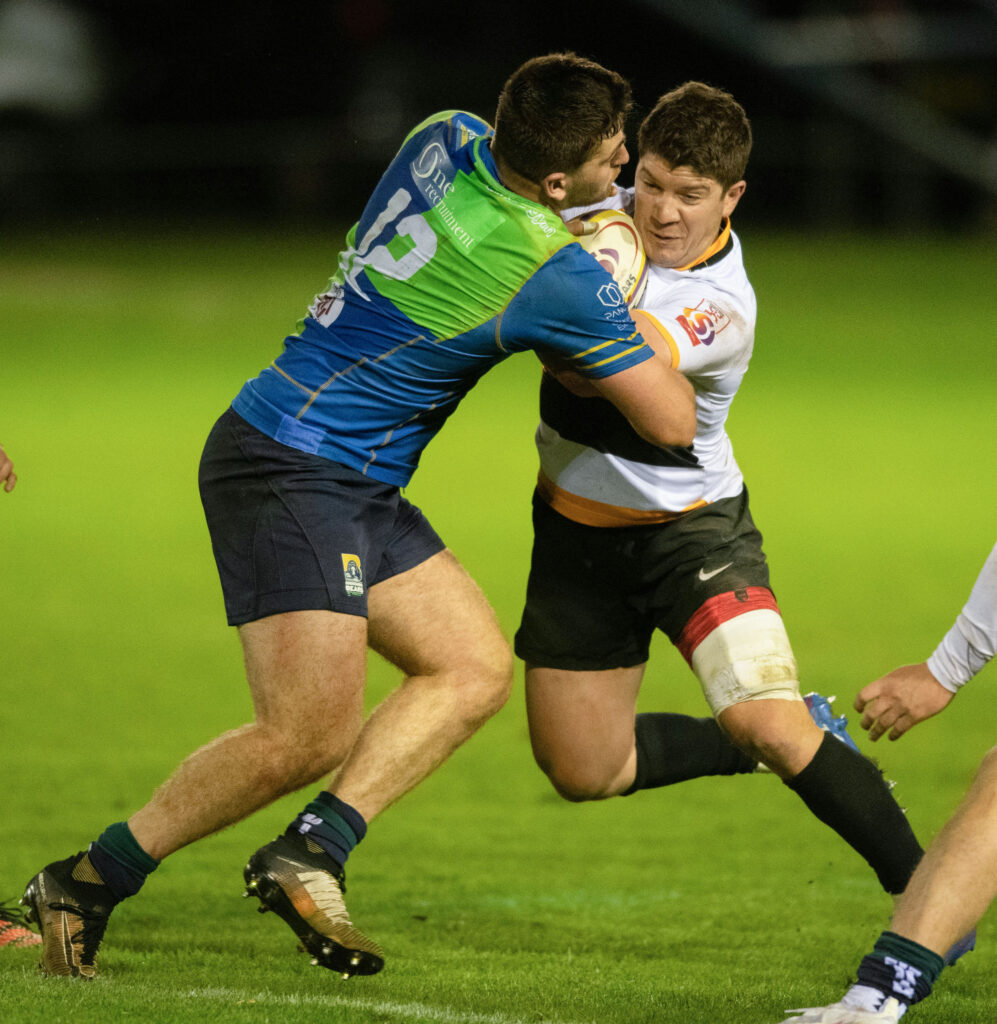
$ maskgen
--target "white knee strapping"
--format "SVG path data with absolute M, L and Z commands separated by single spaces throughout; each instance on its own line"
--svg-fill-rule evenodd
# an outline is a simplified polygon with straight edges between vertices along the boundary
M 693 669 L 700 681 L 706 699 L 715 716 L 735 703 L 764 699 L 800 700 L 797 666 L 781 616 L 774 610 L 758 609 L 734 617 L 718 625 L 696 648 L 691 659 Z

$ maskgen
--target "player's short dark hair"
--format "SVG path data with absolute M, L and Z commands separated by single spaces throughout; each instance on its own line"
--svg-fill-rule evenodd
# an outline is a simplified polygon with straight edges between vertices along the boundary
M 716 180 L 725 190 L 743 178 L 752 146 L 752 132 L 750 122 L 743 108 L 728 92 L 697 81 L 689 81 L 661 96 L 652 110 L 642 122 L 638 136 L 638 150 L 641 157 L 647 154 L 659 157 L 673 167 L 688 166 L 699 175 Z
M 495 134 L 492 144 L 492 151 L 515 171 L 532 181 L 539 182 L 550 173 L 574 171 L 590 158 L 603 141 L 620 131 L 632 103 L 631 87 L 625 79 L 595 62 L 567 51 L 534 58 L 521 65 L 506 82 L 499 97 L 495 119 Z

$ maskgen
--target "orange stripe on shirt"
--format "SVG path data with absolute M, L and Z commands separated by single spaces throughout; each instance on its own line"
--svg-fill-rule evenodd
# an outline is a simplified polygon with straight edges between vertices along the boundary
M 678 519 L 687 512 L 706 505 L 707 501 L 701 500 L 680 511 L 660 510 L 639 510 L 601 502 L 573 494 L 559 487 L 541 471 L 538 475 L 537 490 L 541 498 L 557 512 L 567 518 L 584 525 L 599 527 L 624 527 L 665 523 Z
M 650 322 L 652 326 L 666 343 L 669 349 L 671 356 L 671 364 L 672 368 L 678 368 L 680 360 L 680 351 L 676 342 L 671 334 L 664 326 L 659 319 L 648 311 L 643 309 L 638 309 L 633 312 L 645 318 Z M 635 317 L 639 330 L 640 326 L 639 320 Z M 643 340 L 647 341 L 646 336 Z

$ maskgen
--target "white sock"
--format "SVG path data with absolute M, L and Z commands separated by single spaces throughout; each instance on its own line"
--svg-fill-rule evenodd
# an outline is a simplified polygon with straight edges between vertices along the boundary
M 889 997 L 880 990 L 871 986 L 859 985 L 853 985 L 842 999 L 840 1003 L 850 1008 L 863 1010 L 872 1013 L 878 1012 Z M 902 1018 L 908 1008 L 907 1004 L 899 1001 L 898 1018 Z

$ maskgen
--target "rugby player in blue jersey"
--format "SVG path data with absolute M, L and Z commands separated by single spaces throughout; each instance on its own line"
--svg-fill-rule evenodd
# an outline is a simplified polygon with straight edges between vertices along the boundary
M 244 386 L 210 433 L 202 458 L 199 482 L 230 624 L 238 627 L 256 719 L 192 753 L 140 811 L 107 827 L 88 849 L 47 866 L 29 882 L 23 901 L 42 931 L 44 972 L 91 978 L 110 912 L 171 853 L 336 770 L 337 774 L 276 839 L 252 854 L 244 871 L 248 891 L 285 919 L 315 962 L 347 975 L 375 973 L 384 965 L 379 947 L 353 927 L 343 901 L 343 865 L 373 818 L 435 769 L 508 699 L 512 656 L 483 595 L 421 514 L 400 495 L 425 447 L 466 393 L 489 368 L 516 351 L 547 352 L 592 382 L 652 445 L 690 444 L 696 427 L 692 393 L 687 381 L 645 345 L 613 280 L 565 227 L 558 210 L 603 199 L 628 158 L 622 128 L 631 90 L 620 76 L 571 53 L 530 60 L 511 76 L 499 99 L 494 130 L 474 114 L 450 110 L 422 122 L 406 138 L 347 238 L 334 276 L 272 364 Z M 363 697 L 368 646 L 402 670 L 404 683 L 364 721 Z

